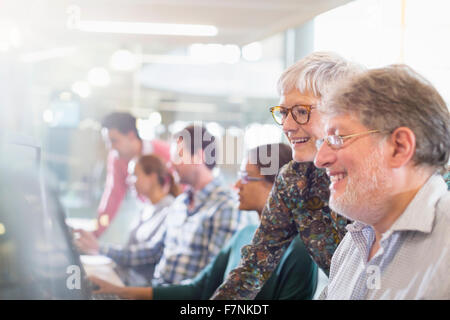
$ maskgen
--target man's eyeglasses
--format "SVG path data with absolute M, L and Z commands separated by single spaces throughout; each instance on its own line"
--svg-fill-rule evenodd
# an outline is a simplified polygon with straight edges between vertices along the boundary
M 342 136 L 343 135 L 331 135 L 324 137 L 326 138 L 316 140 L 316 147 L 318 151 L 324 142 L 328 142 L 327 143 L 330 147 L 334 149 L 338 149 L 342 148 L 343 145 L 345 140 L 349 138 L 365 135 L 373 133 L 380 132 L 380 130 L 370 130 L 370 131 L 359 133 Z
M 280 106 L 275 106 L 270 108 L 270 112 L 271 112 L 274 119 L 277 124 L 282 125 L 290 113 L 295 122 L 301 125 L 307 124 L 310 118 L 311 110 L 315 108 L 311 105 L 295 105 L 291 108 L 287 108 Z
M 265 179 L 262 177 L 252 177 L 247 175 L 249 174 L 245 171 L 239 171 L 238 173 L 239 179 L 240 179 L 242 184 L 246 184 L 252 181 L 261 181 Z

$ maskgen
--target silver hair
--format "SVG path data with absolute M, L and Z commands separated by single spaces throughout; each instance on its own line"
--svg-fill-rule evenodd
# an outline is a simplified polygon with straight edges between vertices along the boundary
M 430 82 L 406 65 L 391 65 L 383 68 L 373 69 L 359 75 L 336 88 L 330 95 L 325 103 L 324 108 L 329 115 L 349 114 L 353 115 L 367 128 L 380 130 L 387 133 L 392 132 L 399 127 L 407 127 L 414 132 L 416 140 L 416 149 L 413 160 L 416 165 L 426 165 L 438 169 L 444 169 L 449 159 L 450 151 L 450 112 L 442 97 Z
M 279 79 L 277 85 L 279 96 L 296 89 L 302 94 L 309 93 L 319 98 L 324 96 L 335 83 L 348 77 L 350 77 L 364 70 L 363 66 L 346 60 L 336 53 L 330 52 L 315 52 L 301 59 L 285 70 Z

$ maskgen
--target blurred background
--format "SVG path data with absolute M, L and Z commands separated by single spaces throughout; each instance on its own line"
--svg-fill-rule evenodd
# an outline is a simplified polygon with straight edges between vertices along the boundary
M 276 83 L 282 71 L 297 60 L 316 50 L 331 50 L 372 68 L 392 63 L 407 63 L 430 80 L 448 102 L 450 95 L 450 88 L 447 84 L 450 71 L 450 18 L 450 1 L 442 0 L 143 0 L 1 0 L 0 8 L 0 128 L 36 138 L 43 146 L 43 164 L 60 189 L 69 217 L 94 219 L 105 179 L 106 150 L 100 132 L 100 122 L 103 116 L 112 111 L 128 111 L 138 118 L 139 133 L 143 139 L 157 138 L 169 141 L 171 134 L 194 121 L 202 121 L 221 142 L 233 138 L 243 150 L 265 143 L 278 142 L 284 139 L 280 129 L 274 123 L 267 108 L 278 103 Z M 126 239 L 128 223 L 138 211 L 129 194 L 114 223 L 104 235 L 106 240 L 119 243 Z M 230 185 L 236 178 L 239 158 L 219 167 Z

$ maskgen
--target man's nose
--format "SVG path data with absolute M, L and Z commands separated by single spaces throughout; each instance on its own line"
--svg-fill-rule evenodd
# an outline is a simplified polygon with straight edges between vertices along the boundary
M 325 168 L 331 166 L 336 160 L 336 153 L 325 141 L 319 148 L 314 159 L 314 165 L 319 168 Z

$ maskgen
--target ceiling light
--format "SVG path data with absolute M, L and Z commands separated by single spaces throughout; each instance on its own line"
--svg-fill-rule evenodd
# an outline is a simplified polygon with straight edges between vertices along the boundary
M 208 52 L 205 50 L 206 46 L 207 45 L 197 43 L 193 43 L 195 44 L 190 45 L 188 51 L 189 57 L 194 61 L 203 62 L 205 63 L 209 58 Z
M 185 128 L 185 127 L 190 123 L 185 121 L 179 120 L 176 121 L 172 123 L 168 126 L 168 129 L 171 134 L 174 134 L 179 132 Z M 173 145 L 176 147 L 176 144 Z
M 210 122 L 206 124 L 206 128 L 213 136 L 218 137 L 222 137 L 224 133 L 224 129 L 221 125 L 216 122 Z
M 127 50 L 121 50 L 114 52 L 114 53 L 111 57 L 110 62 L 111 68 L 118 71 L 130 71 L 136 68 L 138 63 L 136 55 L 131 52 Z
M 229 44 L 224 46 L 223 51 L 222 61 L 226 63 L 233 64 L 239 62 L 241 53 L 239 46 Z
M 260 43 L 258 42 L 254 42 L 247 45 L 242 48 L 242 55 L 245 60 L 250 61 L 258 61 L 262 56 L 262 47 Z
M 210 25 L 175 24 L 152 23 L 136 22 L 103 21 L 78 21 L 76 26 L 78 30 L 89 32 L 114 33 L 133 34 L 168 35 L 193 36 L 216 36 L 218 32 L 217 27 Z
M 227 134 L 234 137 L 239 137 L 244 135 L 244 130 L 235 126 L 232 126 L 227 129 Z
M 239 62 L 240 56 L 240 50 L 238 46 L 230 44 L 225 45 L 219 44 L 201 44 L 197 43 L 190 45 L 188 50 L 190 59 L 195 62 L 205 64 L 210 63 L 210 64 L 222 62 L 232 64 Z
M 35 52 L 25 53 L 20 56 L 20 59 L 22 62 L 29 63 L 37 62 L 50 59 L 63 57 L 71 55 L 75 52 L 77 48 L 75 47 L 63 47 L 61 48 L 54 48 Z
M 102 87 L 107 86 L 110 82 L 110 76 L 107 70 L 103 68 L 97 67 L 92 69 L 91 69 L 88 74 L 88 80 L 90 84 L 94 86 L 98 86 Z
M 136 126 L 140 137 L 145 140 L 150 140 L 155 138 L 155 126 L 150 119 L 137 119 Z
M 59 98 L 61 101 L 65 101 L 66 102 L 71 100 L 72 98 L 72 94 L 69 92 L 65 91 L 60 93 Z
M 88 82 L 84 81 L 76 81 L 72 86 L 72 91 L 80 96 L 80 97 L 85 98 L 89 96 L 91 92 L 90 86 Z
M 149 115 L 149 119 L 148 119 L 151 125 L 156 126 L 162 123 L 162 117 L 160 113 L 158 112 L 153 112 Z

